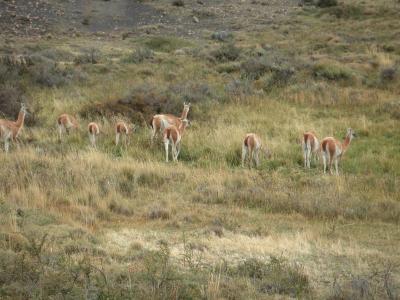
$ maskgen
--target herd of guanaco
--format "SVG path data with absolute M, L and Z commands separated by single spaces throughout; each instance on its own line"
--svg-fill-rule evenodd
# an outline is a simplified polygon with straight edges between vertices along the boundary
M 346 136 L 343 143 L 333 137 L 326 137 L 320 143 L 315 133 L 311 131 L 303 133 L 302 146 L 305 168 L 310 168 L 311 160 L 313 156 L 317 159 L 321 153 L 323 162 L 323 170 L 325 174 L 328 166 L 331 174 L 333 173 L 332 165 L 334 162 L 336 175 L 339 175 L 338 168 L 338 164 L 341 158 L 348 148 L 352 140 L 356 135 L 352 128 L 348 128 Z M 190 122 L 187 118 L 190 107 L 190 103 L 184 103 L 184 107 L 180 117 L 170 114 L 160 114 L 154 115 L 150 122 L 151 128 L 151 143 L 153 144 L 157 135 L 161 134 L 165 149 L 166 161 L 169 162 L 169 146 L 171 146 L 172 161 L 177 161 L 181 148 L 181 142 L 185 129 L 190 126 Z M 19 136 L 24 124 L 25 117 L 27 113 L 26 105 L 22 104 L 16 121 L 0 119 L 0 136 L 4 142 L 5 152 L 8 153 L 10 142 L 19 143 Z M 244 168 L 246 159 L 247 159 L 251 169 L 254 161 L 257 167 L 259 166 L 259 154 L 261 150 L 264 150 L 266 155 L 270 155 L 268 149 L 264 149 L 260 138 L 256 133 L 249 133 L 245 135 L 242 144 L 242 165 Z M 65 113 L 59 116 L 57 120 L 59 139 L 62 140 L 64 133 L 68 134 L 72 130 L 79 129 L 79 124 L 75 117 Z M 122 138 L 126 147 L 128 135 L 135 130 L 135 126 L 132 126 L 123 121 L 118 121 L 115 125 L 115 143 L 117 146 Z M 96 138 L 100 133 L 100 126 L 95 122 L 90 122 L 87 129 L 88 131 L 90 144 L 96 148 Z

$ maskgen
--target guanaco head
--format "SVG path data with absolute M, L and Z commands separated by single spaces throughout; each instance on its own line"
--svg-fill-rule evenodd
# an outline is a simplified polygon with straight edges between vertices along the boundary
M 20 112 L 26 115 L 28 113 L 25 103 L 22 102 L 21 105 Z
M 183 119 L 184 117 L 186 120 L 191 104 L 192 103 L 188 103 L 184 102 L 184 107 L 181 118 Z
M 346 136 L 350 138 L 350 140 L 357 136 L 355 132 L 352 128 L 348 128 L 347 131 L 347 132 Z

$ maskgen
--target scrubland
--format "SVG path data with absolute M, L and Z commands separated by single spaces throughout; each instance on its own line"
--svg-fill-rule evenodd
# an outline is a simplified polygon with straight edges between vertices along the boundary
M 292 298 L 335 299 L 398 299 L 400 295 L 400 204 L 399 200 L 400 150 L 400 5 L 398 1 L 344 1 L 332 6 L 314 5 L 308 1 L 274 24 L 224 33 L 205 30 L 196 38 L 162 35 L 131 36 L 117 41 L 83 36 L 46 39 L 4 38 L 0 48 L 3 58 L 15 53 L 21 54 L 27 64 L 11 63 L 5 58 L 0 65 L 0 109 L 7 119 L 15 117 L 21 101 L 25 101 L 30 111 L 19 147 L 12 147 L 10 154 L 0 153 L 0 297 L 6 299 L 128 299 L 281 299 Z M 320 138 L 332 136 L 342 139 L 349 126 L 359 133 L 340 163 L 340 177 L 323 175 L 321 161 L 313 161 L 311 170 L 304 170 L 299 139 L 305 130 L 314 130 Z M 179 163 L 165 163 L 161 141 L 151 148 L 148 122 L 154 113 L 165 112 L 179 114 L 184 101 L 193 103 L 189 115 L 192 125 L 185 133 Z M 241 141 L 246 132 L 258 132 L 272 156 L 261 156 L 261 167 L 254 169 L 240 168 Z M 65 111 L 77 116 L 82 127 L 61 142 L 57 138 L 56 117 Z M 138 125 L 126 148 L 113 145 L 113 124 L 119 118 Z M 101 127 L 97 150 L 89 146 L 86 125 L 95 119 Z

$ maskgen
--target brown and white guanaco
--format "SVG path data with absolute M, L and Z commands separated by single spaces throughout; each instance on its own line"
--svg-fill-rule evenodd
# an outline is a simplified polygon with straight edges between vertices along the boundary
M 164 129 L 163 132 L 163 139 L 165 150 L 166 158 L 166 162 L 168 162 L 169 150 L 169 144 L 171 144 L 171 148 L 172 156 L 173 161 L 177 161 L 181 148 L 181 143 L 183 135 L 185 130 L 190 124 L 190 123 L 186 118 L 182 120 L 182 121 L 178 127 L 174 125 L 169 125 L 165 119 L 161 121 L 165 123 L 162 125 Z
M 99 125 L 95 122 L 91 122 L 88 124 L 88 128 L 89 138 L 90 142 L 93 147 L 96 148 L 96 136 L 100 134 L 100 130 Z
M 3 140 L 5 145 L 5 150 L 7 154 L 9 151 L 10 140 L 14 142 L 19 142 L 19 135 L 23 128 L 25 119 L 27 112 L 26 107 L 24 103 L 21 103 L 21 107 L 16 121 L 12 121 L 3 119 L 0 119 L 0 135 Z
M 66 132 L 68 135 L 70 131 L 70 130 L 79 128 L 79 125 L 75 117 L 65 113 L 63 113 L 58 117 L 57 121 L 59 132 L 59 139 L 62 140 L 63 133 Z
M 262 143 L 260 138 L 257 134 L 253 133 L 248 133 L 243 140 L 242 145 L 242 167 L 246 166 L 245 165 L 246 157 L 249 161 L 249 165 L 251 169 L 253 162 L 254 160 L 258 168 L 259 164 L 259 153 L 262 147 Z
M 154 115 L 151 121 L 152 132 L 151 137 L 151 143 L 153 144 L 155 138 L 158 132 L 162 133 L 164 129 L 163 124 L 169 125 L 173 125 L 178 128 L 184 119 L 187 119 L 187 116 L 190 109 L 191 104 L 189 103 L 184 103 L 184 107 L 180 118 L 171 114 L 160 114 Z
M 332 163 L 335 162 L 335 167 L 336 175 L 339 175 L 338 168 L 338 164 L 343 155 L 347 150 L 352 140 L 356 135 L 352 128 L 348 128 L 346 136 L 343 142 L 341 142 L 333 137 L 327 137 L 323 139 L 321 144 L 322 148 L 322 154 L 324 169 L 324 173 L 326 173 L 327 163 L 329 163 L 329 170 L 332 175 Z
M 311 160 L 312 156 L 315 156 L 318 160 L 318 153 L 320 149 L 320 144 L 318 139 L 315 133 L 311 131 L 310 131 L 303 133 L 302 147 L 303 151 L 304 163 L 304 168 L 310 168 Z
M 124 141 L 125 147 L 126 147 L 128 143 L 129 135 L 135 130 L 136 126 L 134 125 L 129 125 L 123 121 L 118 121 L 115 126 L 115 135 L 116 133 L 115 140 L 115 144 L 118 145 L 122 135 L 124 137 Z

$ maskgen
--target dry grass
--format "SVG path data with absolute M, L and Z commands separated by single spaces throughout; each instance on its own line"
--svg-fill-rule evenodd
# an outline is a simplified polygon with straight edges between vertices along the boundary
M 400 220 L 399 183 L 400 168 L 398 120 L 395 111 L 399 80 L 381 82 L 381 70 L 397 66 L 400 54 L 383 45 L 391 42 L 388 18 L 394 18 L 384 7 L 394 4 L 386 2 L 381 6 L 368 2 L 362 12 L 369 10 L 383 22 L 372 27 L 370 17 L 363 19 L 338 18 L 313 6 L 277 24 L 277 28 L 265 28 L 252 33 L 236 32 L 231 41 L 235 46 L 235 67 L 230 69 L 209 62 L 222 46 L 208 37 L 198 41 L 164 37 L 131 38 L 115 43 L 104 41 L 74 39 L 36 45 L 41 53 L 88 74 L 86 82 L 74 82 L 54 88 L 39 86 L 29 74 L 15 80 L 23 87 L 35 116 L 35 126 L 25 127 L 21 149 L 13 148 L 8 156 L 0 152 L 0 262 L 1 298 L 78 297 L 85 295 L 110 298 L 163 299 L 167 298 L 248 299 L 277 297 L 330 298 L 360 298 L 362 293 L 371 298 L 395 299 L 399 294 L 399 225 Z M 99 138 L 97 150 L 91 149 L 85 129 L 90 120 L 84 112 L 96 105 L 109 104 L 128 97 L 137 106 L 134 90 L 146 86 L 159 88 L 158 92 L 168 98 L 172 112 L 178 114 L 180 103 L 191 97 L 195 99 L 189 114 L 192 124 L 185 134 L 179 163 L 165 164 L 161 143 L 151 149 L 145 120 L 155 109 L 147 105 L 127 148 L 113 146 L 113 124 L 120 116 L 90 115 L 101 124 L 102 134 Z M 343 137 L 347 127 L 352 127 L 358 134 L 340 164 L 341 177 L 323 176 L 320 163 L 314 162 L 310 171 L 303 171 L 299 139 L 304 130 L 314 129 L 320 138 L 327 136 Z M 239 168 L 240 146 L 244 133 L 258 132 L 272 155 L 270 159 L 263 157 L 260 168 L 251 170 Z M 55 117 L 65 111 L 78 116 L 82 130 L 71 134 L 63 143 L 58 143 L 55 128 Z M 277 64 L 293 68 L 294 78 L 283 85 L 268 85 Z M 248 78 L 241 68 L 250 58 L 274 66 L 255 78 Z M 95 64 L 72 65 L 73 58 L 94 47 L 101 50 L 101 60 Z M 123 60 L 136 49 L 145 46 L 155 50 L 150 59 L 140 59 L 131 64 Z M 227 87 L 234 80 L 246 82 L 249 93 L 230 94 Z M 365 26 L 379 38 L 372 45 L 362 37 Z M 20 40 L 16 45 L 22 49 L 31 49 L 28 42 Z M 172 53 L 181 46 L 186 49 L 178 55 Z M 25 267 L 28 277 L 20 273 L 21 266 Z M 54 47 L 54 54 L 42 50 Z M 64 289 L 58 282 L 68 283 Z M 300 289 L 290 289 L 300 283 Z M 155 100 L 146 94 L 147 100 Z

